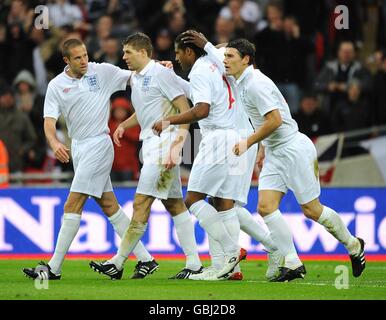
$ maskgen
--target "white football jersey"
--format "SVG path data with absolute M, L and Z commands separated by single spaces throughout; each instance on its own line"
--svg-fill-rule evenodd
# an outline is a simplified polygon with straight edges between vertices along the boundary
M 235 111 L 235 117 L 237 129 L 240 133 L 241 137 L 246 138 L 254 132 L 252 125 L 246 112 L 242 104 L 237 90 L 236 89 L 236 79 L 232 76 L 226 76 L 224 64 L 224 56 L 226 48 L 225 47 L 217 48 L 208 42 L 204 48 L 208 55 L 208 56 L 212 61 L 217 63 L 221 72 L 226 78 L 231 88 L 232 92 L 232 96 L 235 100 L 233 104 Z
M 73 139 L 80 140 L 109 133 L 108 122 L 110 111 L 110 97 L 114 92 L 125 89 L 132 72 L 127 70 L 123 70 L 113 65 L 106 63 L 101 64 L 89 62 L 86 74 L 80 79 L 70 77 L 65 71 L 68 67 L 60 74 L 50 81 L 47 91 L 44 104 L 44 117 L 48 117 L 58 119 L 61 113 L 64 117 L 67 125 L 69 137 Z
M 171 102 L 177 97 L 185 94 L 184 89 L 176 75 L 173 71 L 152 60 L 151 60 L 140 73 L 134 73 L 130 81 L 132 91 L 131 98 L 133 106 L 136 112 L 137 119 L 141 127 L 140 139 L 144 139 L 155 136 L 151 128 L 156 121 L 179 112 L 178 110 L 174 108 Z M 172 130 L 176 126 L 171 126 L 166 131 Z
M 235 114 L 233 106 L 233 99 L 231 89 L 220 69 L 218 63 L 214 62 L 207 56 L 203 56 L 198 59 L 193 66 L 189 74 L 190 84 L 190 97 L 194 106 L 198 103 L 206 103 L 210 105 L 209 115 L 198 122 L 203 136 L 208 131 L 219 129 L 236 129 L 235 120 Z
M 236 86 L 240 100 L 249 116 L 255 129 L 255 130 L 261 126 L 265 120 L 264 115 L 273 110 L 278 109 L 282 119 L 282 125 L 272 132 L 267 138 L 263 140 L 263 145 L 273 148 L 285 144 L 293 139 L 296 135 L 298 131 L 298 126 L 296 122 L 292 117 L 288 105 L 283 96 L 272 80 L 265 75 L 259 70 L 249 66 L 244 71 L 240 77 L 236 82 Z

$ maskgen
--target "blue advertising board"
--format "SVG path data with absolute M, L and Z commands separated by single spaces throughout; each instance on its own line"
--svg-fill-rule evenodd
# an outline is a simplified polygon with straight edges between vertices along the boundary
M 64 203 L 68 194 L 68 189 L 48 189 L 21 188 L 0 190 L 0 255 L 11 254 L 48 254 L 53 252 L 60 227 Z M 322 190 L 321 202 L 338 212 L 350 231 L 365 240 L 367 253 L 386 255 L 386 188 L 326 188 Z M 292 230 L 295 244 L 300 254 L 327 255 L 346 254 L 345 248 L 340 244 L 320 225 L 304 217 L 292 193 L 290 193 L 283 198 L 280 209 Z M 70 248 L 70 253 L 83 254 L 114 254 L 120 241 L 118 236 L 114 234 L 113 228 L 94 200 L 89 199 L 84 208 L 80 229 Z M 142 240 L 149 251 L 154 254 L 178 254 L 182 252 L 179 246 L 172 220 L 160 201 L 154 201 L 147 230 Z M 132 204 L 136 188 L 116 188 L 116 194 L 119 202 L 128 216 L 132 215 Z M 240 243 L 251 254 L 262 254 L 262 246 L 241 231 L 240 238 Z M 208 238 L 193 216 L 199 253 L 208 253 Z M 247 208 L 253 215 L 258 222 L 264 224 L 262 218 L 256 213 L 257 197 L 257 188 L 251 188 Z

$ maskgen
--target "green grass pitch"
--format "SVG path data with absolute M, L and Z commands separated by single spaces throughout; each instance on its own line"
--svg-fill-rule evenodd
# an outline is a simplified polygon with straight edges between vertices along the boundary
M 241 263 L 244 281 L 219 281 L 211 282 L 184 280 L 168 280 L 168 278 L 184 267 L 183 260 L 159 260 L 160 268 L 157 272 L 143 280 L 133 280 L 129 279 L 135 264 L 133 260 L 127 262 L 122 280 L 112 281 L 90 269 L 87 260 L 66 260 L 63 266 L 62 280 L 50 282 L 48 289 L 36 289 L 33 280 L 25 278 L 21 271 L 22 267 L 31 267 L 37 264 L 38 260 L 0 260 L 0 300 L 88 300 L 98 299 L 107 300 L 111 299 L 146 300 L 197 300 L 228 300 L 287 299 L 332 299 L 336 300 L 355 299 L 386 299 L 386 262 L 368 262 L 364 274 L 359 278 L 353 278 L 351 274 L 351 267 L 349 262 L 312 261 L 305 261 L 308 274 L 304 280 L 296 280 L 289 283 L 268 283 L 265 279 L 266 262 L 250 260 Z M 339 265 L 349 266 L 349 288 L 338 290 L 334 285 L 337 275 L 334 268 Z

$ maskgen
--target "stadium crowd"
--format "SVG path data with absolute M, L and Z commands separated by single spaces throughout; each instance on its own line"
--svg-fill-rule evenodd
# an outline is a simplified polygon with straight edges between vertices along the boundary
M 140 0 L 50 0 L 46 1 L 5 0 L 0 3 L 0 159 L 4 158 L 1 153 L 8 153 L 9 172 L 51 172 L 60 166 L 48 149 L 43 130 L 43 104 L 48 82 L 65 68 L 60 49 L 63 42 L 71 37 L 85 40 L 91 61 L 110 63 L 126 69 L 122 56 L 122 40 L 133 32 L 141 31 L 149 35 L 153 41 L 155 60 L 174 60 L 174 37 L 190 27 L 202 32 L 215 44 L 242 37 L 256 44 L 256 65 L 275 82 L 285 97 L 301 131 L 312 138 L 329 133 L 346 131 L 386 124 L 386 0 L 312 0 Z M 121 148 L 116 148 L 112 177 L 116 181 L 134 180 L 138 178 L 140 163 L 137 155 L 140 147 L 138 140 L 139 128 L 132 128 L 125 134 Z M 111 132 L 133 112 L 128 92 L 117 92 L 111 98 L 111 118 L 109 124 Z M 48 6 L 50 24 L 48 29 L 35 28 L 35 8 L 42 4 Z M 334 23 L 339 14 L 333 11 L 338 4 L 348 6 L 349 29 L 336 29 Z M 176 63 L 174 70 L 183 77 L 187 77 Z M 62 120 L 63 142 L 66 138 L 66 127 Z M 70 166 L 64 165 L 60 170 L 71 170 Z

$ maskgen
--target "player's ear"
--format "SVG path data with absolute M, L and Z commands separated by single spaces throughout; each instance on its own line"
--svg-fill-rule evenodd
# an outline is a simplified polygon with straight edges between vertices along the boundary
M 63 57 L 63 61 L 67 64 L 69 64 L 69 60 L 68 57 Z
M 249 55 L 245 55 L 242 59 L 242 62 L 247 65 L 250 63 L 250 56 Z

